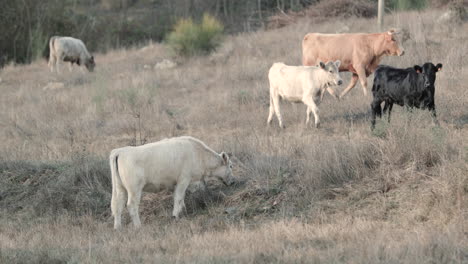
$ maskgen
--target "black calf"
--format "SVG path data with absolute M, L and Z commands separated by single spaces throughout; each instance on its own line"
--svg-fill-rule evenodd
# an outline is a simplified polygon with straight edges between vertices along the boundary
M 397 104 L 401 106 L 405 106 L 410 109 L 414 107 L 419 108 L 428 109 L 432 112 L 435 122 L 437 122 L 436 115 L 435 105 L 434 101 L 436 73 L 442 69 L 442 63 L 435 65 L 429 62 L 422 66 L 416 65 L 413 68 L 401 69 L 383 65 L 379 66 L 375 72 L 372 90 L 373 96 L 373 101 L 371 105 L 372 111 L 372 128 L 375 127 L 376 114 L 381 118 L 382 112 L 381 103 L 384 102 L 384 113 L 389 110 L 388 120 L 390 123 L 390 116 L 393 104 Z

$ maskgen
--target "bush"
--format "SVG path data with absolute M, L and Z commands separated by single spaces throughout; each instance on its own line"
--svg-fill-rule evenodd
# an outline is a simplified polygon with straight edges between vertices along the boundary
M 190 56 L 202 54 L 206 54 L 212 51 L 217 47 L 218 47 L 221 41 L 221 35 L 223 31 L 223 26 L 217 19 L 207 14 L 204 14 L 201 24 L 196 24 L 190 19 L 182 19 L 177 22 L 174 28 L 174 31 L 169 34 L 167 41 L 170 47 L 178 54 L 184 56 Z

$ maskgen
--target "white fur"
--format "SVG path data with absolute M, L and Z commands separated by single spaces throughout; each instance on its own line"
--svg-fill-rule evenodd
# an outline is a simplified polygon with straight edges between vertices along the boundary
M 110 162 L 112 177 L 112 195 L 111 208 L 114 219 L 114 228 L 118 230 L 121 226 L 121 215 L 125 201 L 125 194 L 128 195 L 127 207 L 135 227 L 141 227 L 138 210 L 142 191 L 155 192 L 164 189 L 172 189 L 175 185 L 173 216 L 177 218 L 184 207 L 184 199 L 186 190 L 191 182 L 204 182 L 205 177 L 212 177 L 221 179 L 224 183 L 229 184 L 233 182 L 231 163 L 226 153 L 218 154 L 199 140 L 188 136 L 165 139 L 165 140 L 136 147 L 125 147 L 111 150 Z
M 267 123 L 270 124 L 274 113 L 276 113 L 280 127 L 284 127 L 280 111 L 279 98 L 294 102 L 302 102 L 307 105 L 307 113 L 306 124 L 308 124 L 310 113 L 313 112 L 315 117 L 315 126 L 318 127 L 320 123 L 317 107 L 326 88 L 331 95 L 336 97 L 335 92 L 328 86 L 333 85 L 338 85 L 342 83 L 338 70 L 340 61 L 326 63 L 323 68 L 318 66 L 289 66 L 282 63 L 274 63 L 269 71 L 270 93 L 270 109 Z
M 54 70 L 54 66 L 59 73 L 60 71 L 60 63 L 64 61 L 65 58 L 72 59 L 76 61 L 80 61 L 81 66 L 86 66 L 91 72 L 95 66 L 94 59 L 90 54 L 87 49 L 84 43 L 79 39 L 74 38 L 70 37 L 64 37 L 52 36 L 49 42 L 50 53 L 48 65 L 52 73 Z M 70 62 L 71 66 L 74 63 Z M 92 67 L 91 69 L 88 67 Z

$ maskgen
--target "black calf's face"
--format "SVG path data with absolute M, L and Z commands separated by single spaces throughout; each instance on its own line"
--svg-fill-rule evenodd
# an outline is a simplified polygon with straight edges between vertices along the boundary
M 425 63 L 422 67 L 418 65 L 415 65 L 414 68 L 417 72 L 423 75 L 425 87 L 435 86 L 434 85 L 436 78 L 436 73 L 442 69 L 442 65 L 443 64 L 439 63 L 435 65 L 431 63 Z

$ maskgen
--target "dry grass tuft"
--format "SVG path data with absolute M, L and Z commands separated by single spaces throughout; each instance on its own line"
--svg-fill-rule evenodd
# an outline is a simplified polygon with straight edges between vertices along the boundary
M 0 166 L 1 192 L 0 206 L 5 215 L 20 214 L 26 217 L 37 217 L 67 213 L 76 215 L 91 214 L 101 219 L 110 215 L 108 211 L 111 189 L 111 184 L 109 174 L 108 162 L 88 156 L 78 154 L 71 162 L 57 162 L 51 163 L 19 161 L 9 162 L 3 160 Z

